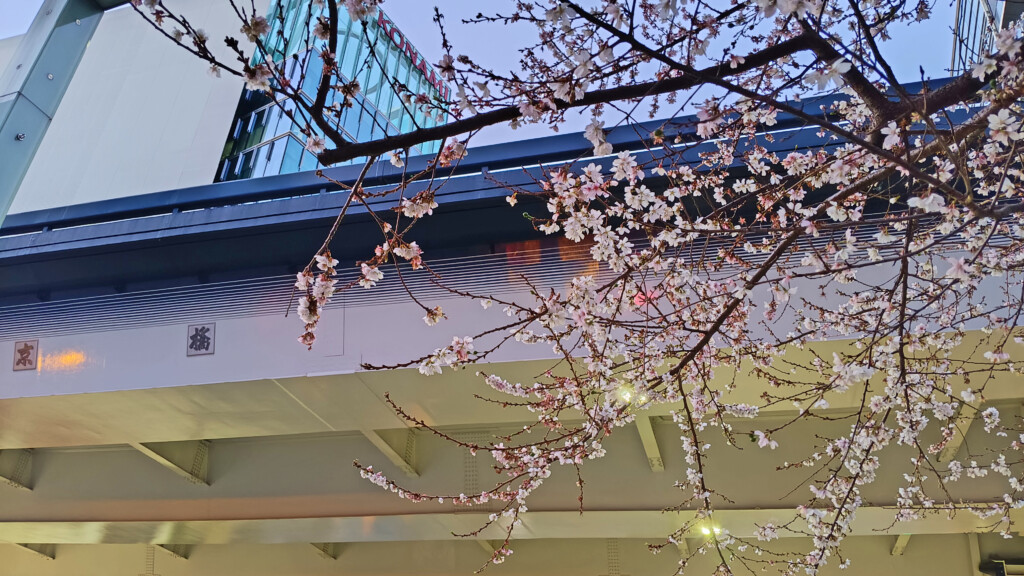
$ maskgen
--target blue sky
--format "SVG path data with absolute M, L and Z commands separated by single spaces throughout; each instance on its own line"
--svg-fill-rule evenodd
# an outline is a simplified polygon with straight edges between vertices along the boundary
M 38 10 L 41 0 L 0 0 L 0 39 L 24 33 L 28 28 L 34 15 Z

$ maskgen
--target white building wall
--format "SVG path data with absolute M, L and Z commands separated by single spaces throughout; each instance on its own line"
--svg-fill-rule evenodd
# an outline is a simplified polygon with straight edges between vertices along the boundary
M 243 84 L 240 79 L 225 74 L 219 79 L 208 74 L 208 66 L 158 33 L 134 11 L 126 7 L 105 13 L 15 198 L 11 214 L 212 183 Z M 228 3 L 203 0 L 180 0 L 174 5 L 210 35 L 210 48 L 225 54 L 222 39 L 227 34 L 238 35 L 239 24 Z M 257 9 L 265 12 L 267 0 L 256 0 Z M 4 44 L 0 43 L 0 68 L 3 63 Z
M 14 55 L 14 53 L 18 46 L 22 37 L 21 35 L 0 39 L 0 76 L 2 76 Z

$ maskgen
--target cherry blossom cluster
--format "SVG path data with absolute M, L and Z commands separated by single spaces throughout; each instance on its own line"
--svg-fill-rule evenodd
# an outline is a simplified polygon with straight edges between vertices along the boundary
M 1021 138 L 1021 78 L 1016 65 L 1020 42 L 1014 40 L 992 58 L 1013 67 L 981 101 L 952 103 L 962 120 L 950 122 L 950 109 L 911 111 L 899 120 L 881 121 L 869 98 L 846 82 L 852 65 L 837 58 L 805 80 L 809 87 L 845 86 L 845 94 L 824 111 L 835 120 L 812 128 L 822 143 L 781 155 L 759 133 L 776 124 L 786 102 L 712 98 L 700 106 L 693 131 L 699 141 L 612 155 L 602 124 L 595 119 L 584 134 L 598 159 L 551 169 L 534 194 L 546 201 L 547 216 L 533 217 L 538 231 L 588 245 L 605 274 L 573 278 L 566 292 L 534 291 L 535 305 L 506 307 L 515 341 L 548 347 L 574 369 L 530 383 L 511 383 L 495 374 L 482 375 L 488 387 L 535 412 L 537 428 L 518 446 L 505 442 L 471 447 L 491 454 L 499 470 L 524 482 L 524 499 L 556 464 L 574 466 L 604 454 L 602 439 L 650 404 L 672 403 L 688 469 L 677 485 L 687 496 L 680 506 L 693 506 L 707 519 L 724 497 L 705 481 L 712 429 L 735 442 L 745 434 L 758 448 L 777 450 L 784 428 L 754 429 L 738 423 L 785 402 L 804 419 L 821 413 L 846 396 L 867 396 L 847 434 L 828 439 L 803 461 L 784 465 L 813 470 L 807 503 L 795 509 L 793 523 L 758 527 L 759 540 L 768 541 L 787 533 L 813 537 L 808 553 L 776 562 L 784 573 L 815 573 L 841 553 L 842 540 L 853 532 L 864 489 L 885 474 L 879 456 L 895 445 L 919 450 L 910 470 L 895 469 L 894 519 L 902 521 L 953 508 L 1001 518 L 998 529 L 1010 534 L 1009 510 L 1023 507 L 1020 441 L 1006 442 L 1005 452 L 941 464 L 938 456 L 958 432 L 957 417 L 984 404 L 983 394 L 960 383 L 985 381 L 1016 370 L 1006 347 L 1022 338 L 1013 323 L 1021 311 L 1024 256 L 1020 157 L 1014 143 Z M 992 470 L 1005 478 L 1007 492 L 999 503 L 953 504 L 934 485 L 987 477 Z M 781 393 L 767 392 L 760 406 L 728 402 L 736 381 L 720 382 L 715 373 L 732 369 L 768 382 Z M 719 534 L 708 546 L 720 552 L 768 554 L 758 543 Z M 460 366 L 450 345 L 421 361 L 420 372 L 436 375 L 445 366 Z M 1007 436 L 996 406 L 978 411 L 985 432 Z M 847 350 L 818 356 L 816 342 L 839 339 L 851 342 Z M 763 4 L 769 10 L 809 11 L 811 4 Z M 807 363 L 785 359 L 808 349 Z M 566 412 L 584 418 L 581 424 L 567 424 Z M 690 151 L 699 154 L 699 163 L 682 160 Z M 525 193 L 518 189 L 508 200 L 513 206 Z
M 299 342 L 311 348 L 315 340 L 315 331 L 320 320 L 321 312 L 335 292 L 335 288 L 337 281 L 334 277 L 336 272 L 334 267 L 338 264 L 338 260 L 333 258 L 329 250 L 322 254 L 318 254 L 315 258 L 316 266 L 320 272 L 315 274 L 308 269 L 298 273 L 296 277 L 295 288 L 303 295 L 298 298 L 297 314 L 305 326 L 305 332 L 298 338 Z

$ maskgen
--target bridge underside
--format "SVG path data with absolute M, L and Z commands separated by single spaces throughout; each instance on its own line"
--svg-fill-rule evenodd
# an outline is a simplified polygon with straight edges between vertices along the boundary
M 296 320 L 278 313 L 232 316 L 186 306 L 191 287 L 89 300 L 86 309 L 57 303 L 18 307 L 41 332 L 37 370 L 6 373 L 0 416 L 0 539 L 0 564 L 5 574 L 57 575 L 86 573 L 188 575 L 281 574 L 468 574 L 482 566 L 504 537 L 502 522 L 471 536 L 497 508 L 458 508 L 449 501 L 412 504 L 363 481 L 351 462 L 371 464 L 415 491 L 455 495 L 483 490 L 498 480 L 487 455 L 476 456 L 398 418 L 385 402 L 386 393 L 416 417 L 460 440 L 479 441 L 518 429 L 531 421 L 530 413 L 479 401 L 472 395 L 488 391 L 471 369 L 426 378 L 413 369 L 365 372 L 357 364 L 425 353 L 454 334 L 471 333 L 496 320 L 501 311 L 481 312 L 478 303 L 436 297 L 452 319 L 432 329 L 424 326 L 414 306 L 381 293 L 328 310 L 320 341 L 311 353 L 294 343 Z M 513 540 L 514 557 L 489 571 L 511 574 L 665 574 L 708 537 L 695 529 L 684 542 L 653 555 L 647 550 L 692 517 L 692 512 L 661 512 L 684 499 L 672 483 L 684 474 L 677 427 L 664 406 L 643 414 L 607 441 L 608 457 L 583 465 L 585 514 L 577 513 L 574 470 L 559 469 L 537 493 Z M 1004 540 L 985 522 L 967 513 L 893 525 L 894 485 L 913 453 L 896 447 L 883 454 L 884 479 L 864 490 L 867 502 L 845 549 L 854 573 L 971 574 L 986 558 L 1019 556 L 1021 537 Z M 712 527 L 748 538 L 755 523 L 786 522 L 808 497 L 802 473 L 775 471 L 781 457 L 796 460 L 815 450 L 815 435 L 842 434 L 847 421 L 800 423 L 777 435 L 781 447 L 773 453 L 751 445 L 731 446 L 711 431 L 709 480 L 733 500 L 721 503 Z M 546 351 L 523 345 L 509 348 L 485 368 L 513 380 L 526 381 L 554 366 Z M 1019 383 L 1007 378 L 989 383 L 986 400 L 1008 418 L 1023 414 Z M 187 356 L 188 325 L 214 321 L 216 328 L 213 355 Z M 766 409 L 755 421 L 735 422 L 739 430 L 769 427 L 794 417 L 792 408 Z M 996 483 L 974 482 L 952 495 L 965 501 L 986 502 L 999 497 Z M 957 450 L 982 451 L 992 439 L 967 418 Z M 697 555 L 687 573 L 710 573 L 718 559 Z M 836 396 L 831 415 L 849 414 L 859 399 Z M 748 381 L 732 400 L 753 400 L 765 387 Z M 104 327 L 104 306 L 119 310 L 121 330 Z M 780 550 L 799 549 L 809 541 L 795 534 L 776 543 Z M 4 338 L 0 355 L 12 358 L 16 340 Z M 847 346 L 842 342 L 822 343 L 820 354 Z M 252 282 L 246 296 L 259 301 L 261 287 Z M 47 334 L 43 317 L 60 327 Z
M 504 537 L 502 523 L 468 537 L 456 537 L 482 527 L 494 506 L 469 509 L 442 502 L 411 504 L 360 479 L 351 461 L 372 465 L 414 490 L 458 495 L 485 488 L 497 479 L 486 456 L 474 456 L 423 430 L 402 426 L 381 401 L 384 389 L 408 409 L 458 440 L 480 441 L 496 433 L 511 432 L 529 420 L 521 413 L 504 413 L 469 398 L 479 387 L 467 371 L 428 379 L 408 371 L 294 377 L 0 400 L 4 424 L 0 472 L 9 481 L 0 491 L 0 549 L 3 574 L 145 574 L 180 575 L 289 574 L 468 574 L 482 566 Z M 683 473 L 676 424 L 657 412 L 616 433 L 607 441 L 608 457 L 584 465 L 586 513 L 575 510 L 577 490 L 572 469 L 559 470 L 537 494 L 513 543 L 514 555 L 506 564 L 488 569 L 503 574 L 671 574 L 677 560 L 709 537 L 694 530 L 685 542 L 653 554 L 646 549 L 692 517 L 692 512 L 662 513 L 682 499 L 672 482 Z M 864 492 L 872 504 L 858 511 L 857 528 L 844 547 L 854 574 L 971 574 L 984 558 L 1020 555 L 1020 536 L 1007 540 L 989 532 L 990 524 L 968 514 L 932 516 L 920 521 L 892 525 L 892 483 L 879 483 Z M 735 500 L 716 513 L 713 527 L 747 538 L 754 523 L 785 522 L 807 494 L 790 491 L 804 480 L 799 474 L 774 472 L 775 457 L 751 445 L 734 449 L 712 434 L 710 481 Z M 798 456 L 812 447 L 813 435 L 830 433 L 828 424 L 793 427 L 779 437 L 781 451 Z M 532 374 L 549 362 L 540 359 L 487 367 L 505 374 Z M 910 455 L 896 450 L 882 458 L 887 479 L 893 477 Z M 697 555 L 687 573 L 710 573 L 718 559 Z M 991 497 L 980 484 L 953 496 L 978 502 Z M 782 410 L 759 417 L 757 427 L 769 426 L 793 415 Z M 981 449 L 987 438 L 974 426 L 964 444 Z M 1007 416 L 1019 407 L 1019 400 L 1005 397 L 994 401 Z M 778 540 L 780 551 L 809 545 L 802 537 Z

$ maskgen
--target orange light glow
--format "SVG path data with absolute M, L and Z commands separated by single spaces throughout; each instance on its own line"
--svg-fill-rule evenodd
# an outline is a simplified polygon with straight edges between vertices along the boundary
M 61 350 L 48 354 L 44 354 L 39 363 L 40 370 L 57 371 L 73 371 L 79 369 L 88 359 L 87 355 L 83 352 L 79 350 Z

